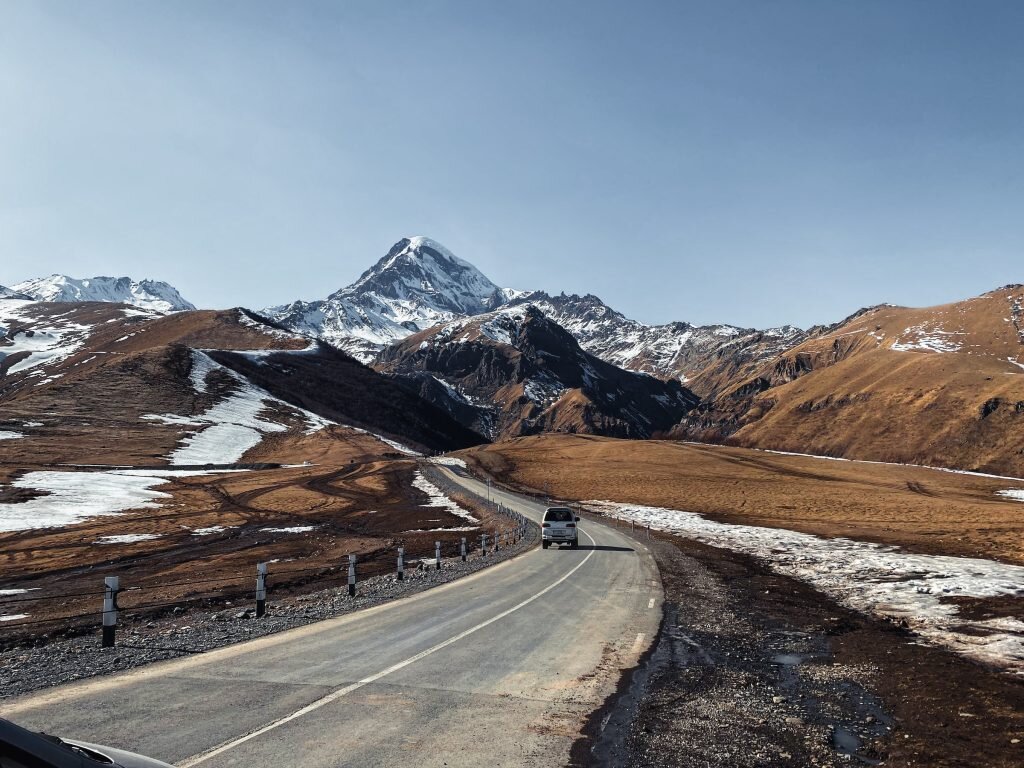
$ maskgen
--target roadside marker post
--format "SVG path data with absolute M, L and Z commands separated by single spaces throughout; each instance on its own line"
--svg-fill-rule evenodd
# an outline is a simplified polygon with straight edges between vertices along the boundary
M 482 556 L 487 556 L 487 534 L 481 534 L 481 548 Z
M 467 560 L 466 537 L 461 537 L 460 550 L 461 560 L 466 563 Z
M 348 571 L 348 589 L 350 597 L 354 597 L 356 593 L 356 555 L 351 554 L 347 557 L 349 558 Z
M 398 547 L 397 568 L 397 581 L 404 581 L 404 547 Z
M 256 618 L 260 618 L 265 615 L 266 603 L 266 580 L 268 569 L 268 565 L 264 562 L 257 563 L 256 592 Z
M 102 622 L 102 637 L 101 646 L 105 648 L 113 648 L 115 644 L 115 637 L 118 609 L 116 598 L 119 591 L 119 577 L 104 577 L 105 586 Z
M 495 531 L 493 538 L 494 544 L 493 548 L 495 552 L 498 552 L 499 550 L 500 535 L 498 531 Z
M 435 545 L 435 570 L 439 571 L 441 567 L 441 542 L 436 540 Z

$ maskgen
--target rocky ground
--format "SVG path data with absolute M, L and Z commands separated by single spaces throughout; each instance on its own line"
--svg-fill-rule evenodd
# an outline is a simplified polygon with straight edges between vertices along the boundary
M 94 633 L 52 642 L 36 647 L 13 648 L 0 652 L 0 699 L 85 678 L 122 671 L 162 660 L 206 651 L 297 627 L 377 605 L 449 582 L 510 558 L 538 544 L 539 532 L 531 525 L 529 535 L 519 543 L 484 556 L 475 551 L 464 564 L 458 557 L 443 559 L 441 570 L 427 569 L 406 570 L 404 581 L 398 582 L 393 574 L 374 577 L 359 583 L 356 597 L 349 597 L 347 587 L 333 588 L 277 599 L 272 590 L 268 595 L 267 615 L 256 620 L 252 603 L 228 605 L 220 609 L 176 608 L 166 617 L 151 620 L 129 616 L 119 629 L 116 648 L 101 649 L 99 635 Z
M 748 557 L 665 535 L 650 542 L 664 581 L 666 601 L 662 632 L 646 660 L 622 685 L 618 697 L 593 717 L 574 751 L 575 765 L 676 767 L 811 766 L 857 765 L 922 766 L 1018 766 L 1024 764 L 1024 682 L 918 642 L 910 632 L 845 610 L 800 582 L 773 574 Z

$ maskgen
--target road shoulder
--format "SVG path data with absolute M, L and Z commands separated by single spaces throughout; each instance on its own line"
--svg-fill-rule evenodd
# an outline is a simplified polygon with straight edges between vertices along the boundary
M 666 594 L 665 615 L 657 643 L 637 670 L 625 678 L 616 697 L 588 723 L 587 734 L 574 748 L 575 764 L 629 766 L 786 766 L 870 764 L 950 766 L 977 766 L 981 755 L 986 766 L 1019 766 L 1024 758 L 1024 681 L 985 668 L 946 651 L 916 643 L 912 632 L 847 611 L 801 582 L 772 573 L 751 558 L 668 535 L 657 535 L 650 548 L 660 569 Z

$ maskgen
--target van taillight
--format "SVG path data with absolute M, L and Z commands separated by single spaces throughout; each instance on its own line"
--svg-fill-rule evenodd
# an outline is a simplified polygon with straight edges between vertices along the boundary
M 550 523 L 543 523 L 542 526 L 544 528 L 551 528 Z
M 565 526 L 568 528 L 576 528 L 575 523 L 569 523 Z

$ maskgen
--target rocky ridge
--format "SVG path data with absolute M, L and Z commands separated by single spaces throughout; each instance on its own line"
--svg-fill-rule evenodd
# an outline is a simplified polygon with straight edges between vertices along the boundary
M 583 350 L 573 336 L 534 305 L 510 306 L 468 319 L 454 320 L 419 333 L 382 351 L 374 366 L 377 370 L 409 381 L 423 397 L 443 407 L 457 420 L 495 439 L 547 431 L 581 432 L 626 437 L 649 437 L 672 426 L 700 400 L 676 380 L 664 380 L 618 368 Z

